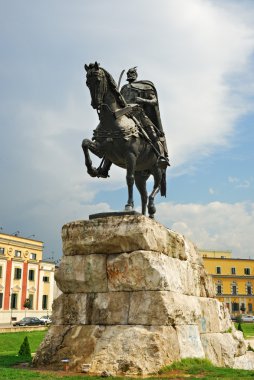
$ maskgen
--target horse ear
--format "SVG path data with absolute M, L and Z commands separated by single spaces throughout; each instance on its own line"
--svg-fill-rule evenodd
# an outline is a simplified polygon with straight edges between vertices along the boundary
M 99 66 L 100 64 L 96 62 L 98 61 L 95 61 L 95 69 L 98 70 L 99 70 Z
M 89 68 L 90 67 L 85 64 L 84 67 L 87 72 Z

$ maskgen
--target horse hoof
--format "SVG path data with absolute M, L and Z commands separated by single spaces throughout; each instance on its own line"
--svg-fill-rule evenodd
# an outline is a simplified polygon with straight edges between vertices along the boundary
M 128 204 L 126 204 L 125 207 L 125 211 L 132 211 L 134 207 L 134 205 Z
M 98 174 L 98 172 L 96 168 L 92 167 L 87 170 L 88 174 L 92 177 L 96 177 Z

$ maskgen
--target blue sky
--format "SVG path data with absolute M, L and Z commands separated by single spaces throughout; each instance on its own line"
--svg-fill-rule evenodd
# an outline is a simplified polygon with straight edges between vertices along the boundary
M 157 88 L 163 125 L 166 133 L 172 167 L 168 170 L 168 198 L 157 198 L 157 220 L 170 228 L 184 234 L 200 247 L 210 249 L 231 249 L 235 257 L 253 257 L 254 234 L 253 155 L 254 127 L 254 1 L 212 0 L 157 0 L 155 9 L 152 0 L 130 0 L 128 4 L 118 0 L 92 1 L 83 0 L 25 1 L 1 1 L 0 28 L 0 101 L 1 143 L 0 159 L 1 179 L 1 212 L 0 225 L 6 234 L 19 230 L 22 236 L 34 235 L 45 243 L 45 257 L 61 257 L 61 226 L 72 220 L 87 219 L 91 213 L 113 210 L 122 210 L 127 199 L 124 170 L 114 167 L 108 180 L 90 178 L 86 173 L 81 145 L 83 138 L 90 138 L 98 122 L 96 112 L 91 108 L 89 91 L 85 84 L 84 63 L 99 61 L 117 80 L 122 70 L 138 65 L 139 78 L 153 81 Z M 140 207 L 139 195 L 135 192 L 136 210 Z

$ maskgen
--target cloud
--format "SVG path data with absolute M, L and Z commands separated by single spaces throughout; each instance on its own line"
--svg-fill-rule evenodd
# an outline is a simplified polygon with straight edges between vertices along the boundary
M 65 0 L 57 1 L 53 5 L 50 1 L 41 2 L 39 7 L 31 1 L 29 9 L 15 1 L 15 13 L 7 1 L 3 8 L 1 30 L 4 37 L 0 44 L 1 66 L 1 123 L 3 127 L 1 153 L 1 215 L 4 225 L 17 225 L 15 229 L 26 229 L 47 241 L 60 240 L 59 233 L 53 238 L 63 223 L 74 218 L 86 218 L 91 210 L 104 210 L 113 209 L 115 205 L 98 205 L 94 198 L 98 192 L 125 187 L 125 171 L 115 167 L 111 171 L 109 180 L 105 181 L 90 178 L 86 173 L 81 145 L 82 138 L 92 138 L 92 131 L 98 123 L 97 113 L 90 106 L 89 90 L 85 87 L 83 64 L 98 60 L 117 79 L 122 69 L 138 65 L 139 78 L 152 80 L 156 85 L 159 97 L 161 114 L 168 141 L 172 175 L 181 175 L 192 170 L 199 160 L 212 154 L 220 147 L 229 147 L 234 137 L 234 126 L 239 117 L 250 110 L 249 96 L 253 95 L 254 88 L 250 84 L 251 61 L 250 57 L 254 49 L 253 27 L 254 7 L 233 7 L 231 2 L 200 0 L 161 0 L 156 8 L 148 6 L 147 0 L 130 1 L 124 10 L 121 2 L 115 0 L 86 2 L 78 1 L 73 5 Z M 179 227 L 188 231 L 190 224 L 179 221 Z M 197 205 L 199 214 L 203 216 L 202 206 Z M 203 237 L 204 246 L 206 234 L 204 230 Z M 208 233 L 208 241 L 213 239 Z M 247 182 L 241 184 L 247 187 Z
M 229 176 L 228 178 L 228 182 L 232 184 L 235 184 L 235 187 L 239 189 L 247 189 L 251 187 L 252 179 L 246 179 L 242 180 L 236 177 L 233 177 Z
M 213 202 L 206 204 L 184 204 L 162 203 L 158 204 L 157 209 L 157 218 L 165 225 L 169 228 L 181 233 L 194 242 L 199 248 L 217 250 L 232 250 L 233 256 L 236 257 L 247 258 L 253 255 L 252 249 L 254 242 L 253 232 L 254 228 L 254 203 L 249 203 L 245 202 L 232 204 L 219 202 Z

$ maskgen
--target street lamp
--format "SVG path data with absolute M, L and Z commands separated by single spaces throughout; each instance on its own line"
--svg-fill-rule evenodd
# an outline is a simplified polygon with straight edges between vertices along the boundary
M 10 323 L 12 326 L 12 294 L 13 288 L 11 288 L 10 291 L 10 296 L 9 294 L 10 300 L 10 307 L 11 317 L 10 315 L 11 319 L 10 317 Z

